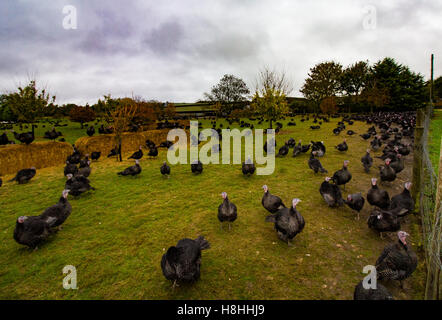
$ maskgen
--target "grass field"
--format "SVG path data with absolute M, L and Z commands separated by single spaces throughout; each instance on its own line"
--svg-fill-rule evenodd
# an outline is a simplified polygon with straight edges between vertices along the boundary
M 308 156 L 277 158 L 274 175 L 243 177 L 240 165 L 206 165 L 201 175 L 195 176 L 190 173 L 190 165 L 173 165 L 170 180 L 161 176 L 159 168 L 167 154 L 162 148 L 157 160 L 141 159 L 143 171 L 138 177 L 120 177 L 115 174 L 133 162 L 102 159 L 92 164 L 91 184 L 97 189 L 76 199 L 69 198 L 74 210 L 59 232 L 33 252 L 15 242 L 12 237 L 17 217 L 23 215 L 38 215 L 47 207 L 57 202 L 65 183 L 62 166 L 38 170 L 36 177 L 27 185 L 4 183 L 0 190 L 0 299 L 352 299 L 355 285 L 365 276 L 361 271 L 365 265 L 373 264 L 389 240 L 368 229 L 366 222 L 369 211 L 368 204 L 364 208 L 359 221 L 348 207 L 332 209 L 327 206 L 318 191 L 324 176 L 314 174 L 307 166 Z M 338 120 L 334 119 L 317 131 L 309 130 L 310 122 L 301 123 L 297 117 L 297 127 L 285 127 L 277 137 L 278 147 L 290 136 L 304 141 L 323 140 L 328 150 L 321 161 L 330 174 L 342 167 L 343 160 L 350 160 L 349 170 L 354 175 L 343 194 L 363 191 L 364 197 L 370 186 L 370 177 L 379 175 L 374 165 L 370 174 L 364 173 L 360 160 L 369 144 L 357 136 L 333 136 L 331 132 Z M 193 238 L 202 235 L 211 243 L 211 249 L 202 252 L 201 280 L 192 285 L 182 285 L 174 290 L 162 274 L 160 262 L 165 250 L 184 237 Z M 268 184 L 270 192 L 281 197 L 287 205 L 295 196 L 303 200 L 297 207 L 306 220 L 305 230 L 293 240 L 294 247 L 290 247 L 278 239 L 272 224 L 264 222 L 267 212 L 261 205 L 262 184 Z M 421 254 L 418 269 L 405 283 L 406 289 L 402 291 L 397 283 L 387 283 L 396 299 L 423 299 L 425 270 Z M 230 231 L 220 230 L 217 214 L 221 191 L 227 191 L 230 200 L 238 206 L 238 218 Z M 66 264 L 76 266 L 78 278 L 78 290 L 66 290 L 62 288 L 63 268 Z M 416 217 L 410 216 L 403 229 L 411 234 L 411 242 L 415 251 L 419 252 L 420 233 Z M 407 167 L 389 189 L 391 195 L 399 192 L 411 172 Z M 349 145 L 349 151 L 343 154 L 332 148 L 345 137 Z M 369 125 L 357 122 L 348 128 L 360 133 L 365 132 Z
M 440 156 L 441 141 L 442 133 L 442 110 L 434 110 L 434 116 L 431 122 L 430 133 L 430 156 L 434 167 L 437 173 L 438 171 Z

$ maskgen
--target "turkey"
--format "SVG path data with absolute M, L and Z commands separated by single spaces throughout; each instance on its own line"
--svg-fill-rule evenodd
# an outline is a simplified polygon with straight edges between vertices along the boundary
M 369 228 L 378 231 L 382 239 L 384 232 L 394 232 L 400 230 L 400 222 L 398 218 L 398 214 L 402 213 L 402 210 L 396 210 L 392 211 L 380 209 L 375 208 L 370 214 L 369 219 L 368 217 L 367 223 Z
M 400 173 L 404 168 L 405 164 L 404 163 L 404 159 L 403 159 L 401 154 L 399 153 L 396 160 L 390 163 L 390 167 L 394 170 L 396 174 Z
M 269 142 L 269 146 L 266 141 L 263 148 L 265 152 L 270 154 L 274 154 L 276 145 L 277 145 L 275 140 L 276 139 L 272 138 L 267 142 Z
M 34 131 L 34 125 L 32 125 L 32 131 L 18 134 L 14 131 L 13 132 L 14 137 L 15 139 L 20 141 L 20 142 L 25 144 L 28 145 L 33 142 L 35 138 Z
M 335 207 L 343 205 L 344 203 L 341 192 L 339 188 L 336 184 L 331 184 L 330 182 L 331 178 L 330 177 L 326 177 L 324 182 L 321 185 L 319 191 L 323 198 L 330 207 Z
M 220 227 L 222 230 L 223 226 L 223 222 L 228 222 L 229 228 L 230 231 L 231 227 L 231 223 L 235 221 L 237 218 L 237 209 L 236 205 L 229 201 L 228 197 L 226 192 L 222 192 L 221 195 L 223 199 L 223 203 L 219 205 L 218 210 L 218 218 L 221 224 Z
M 200 236 L 194 240 L 186 238 L 179 241 L 176 246 L 171 246 L 162 257 L 161 264 L 162 272 L 166 279 L 173 281 L 173 287 L 174 289 L 178 282 L 194 282 L 200 278 L 201 256 L 201 251 L 210 248 L 210 243 L 202 236 Z
M 391 167 L 390 166 L 390 161 L 391 161 L 388 157 L 385 161 L 385 164 L 386 165 L 378 167 L 380 168 L 380 176 L 381 182 L 387 181 L 390 182 L 395 180 L 396 178 L 396 174 L 395 170 Z
M 346 139 L 344 139 L 344 141 L 336 146 L 334 147 L 338 150 L 342 152 L 346 151 L 348 150 L 348 146 L 346 142 Z
M 149 149 L 148 156 L 151 157 L 157 157 L 158 155 L 158 148 L 155 146 L 153 146 L 153 147 Z
M 371 136 L 371 134 L 367 133 L 363 133 L 365 134 L 359 135 L 365 140 L 366 140 L 370 138 Z
M 271 194 L 267 186 L 268 185 L 263 185 L 264 194 L 262 198 L 262 203 L 263 207 L 271 213 L 276 213 L 279 209 L 284 208 L 286 207 L 282 201 L 280 197 Z
M 380 146 L 381 148 L 382 143 L 379 136 L 375 136 L 375 137 L 370 143 L 372 150 L 375 151 L 379 150 Z
M 5 131 L 1 136 L 0 134 L 0 145 L 6 145 L 11 143 L 11 141 L 9 140 L 7 135 Z
M 300 140 L 296 146 L 294 146 L 294 147 L 292 156 L 295 157 L 299 155 L 302 151 L 302 147 L 301 142 Z
M 62 132 L 58 132 L 54 129 L 56 128 L 54 126 L 51 131 L 46 131 L 44 134 L 44 138 L 45 138 L 53 141 L 63 134 L 60 133 Z
M 140 160 L 143 156 L 142 146 L 140 144 L 139 149 L 139 150 L 133 153 L 128 159 L 131 159 Z
M 250 156 L 248 156 L 248 159 L 244 162 L 242 164 L 242 171 L 243 175 L 249 176 L 254 174 L 256 168 L 253 162 L 252 161 Z
M 94 160 L 98 160 L 100 158 L 101 154 L 101 152 L 92 152 L 91 155 L 91 159 Z
M 66 160 L 70 162 L 72 164 L 79 164 L 81 159 L 81 153 L 77 150 L 75 146 L 73 146 L 74 152 L 70 155 L 68 156 Z
M 60 198 L 58 203 L 46 209 L 40 216 L 43 220 L 47 222 L 52 227 L 57 227 L 61 226 L 71 213 L 72 209 L 71 205 L 67 199 L 69 190 L 63 190 L 62 195 Z
M 313 170 L 315 173 L 315 174 L 319 172 L 319 171 L 322 173 L 327 173 L 329 172 L 325 169 L 323 167 L 319 159 L 316 158 L 317 151 L 312 151 L 308 162 L 309 168 Z
M 36 168 L 34 167 L 30 167 L 32 168 L 19 170 L 15 177 L 12 179 L 8 181 L 10 182 L 17 181 L 18 184 L 23 184 L 29 182 L 36 174 Z
M 163 176 L 167 176 L 169 177 L 171 170 L 170 166 L 169 165 L 168 166 L 166 161 L 164 161 L 162 166 L 160 167 L 160 171 Z
M 140 164 L 139 166 L 139 161 L 137 158 L 135 161 L 135 165 L 129 167 L 122 171 L 117 173 L 118 175 L 127 176 L 129 175 L 134 176 L 140 174 L 142 170 Z
M 344 191 L 345 189 L 345 185 L 351 180 L 352 176 L 347 167 L 349 163 L 348 159 L 347 161 L 346 159 L 343 164 L 343 168 L 335 172 L 332 178 L 332 179 L 336 185 L 344 185 Z
M 83 168 L 88 166 L 89 165 L 90 165 L 89 159 L 89 155 L 87 153 L 85 157 L 85 158 L 81 160 L 80 159 L 79 168 Z
M 414 201 L 410 193 L 411 186 L 411 182 L 406 182 L 404 186 L 404 190 L 400 194 L 396 195 L 391 198 L 390 209 L 395 209 L 399 208 L 402 209 L 406 209 L 405 213 L 398 216 L 403 216 L 412 213 L 414 210 Z
M 119 154 L 119 150 L 118 146 L 115 146 L 114 148 L 110 150 L 109 154 L 107 156 L 108 158 L 113 156 L 117 156 Z
M 390 206 L 390 198 L 388 193 L 386 190 L 382 190 L 378 188 L 377 183 L 377 179 L 372 177 L 371 182 L 372 188 L 368 191 L 367 196 L 367 201 L 368 201 L 370 205 L 380 207 L 378 208 L 384 209 L 388 209 Z
M 201 174 L 203 170 L 203 165 L 199 160 L 195 160 L 191 165 L 191 172 L 195 174 Z
M 287 142 L 279 149 L 278 154 L 279 157 L 282 157 L 287 155 L 289 151 L 289 147 Z
M 394 300 L 392 294 L 388 291 L 386 287 L 381 284 L 377 282 L 376 285 L 376 289 L 365 289 L 363 286 L 363 281 L 360 281 L 358 285 L 355 287 L 354 296 L 354 300 Z
M 365 200 L 361 193 L 357 193 L 353 194 L 349 194 L 344 202 L 352 209 L 357 212 L 357 218 L 359 221 L 360 216 L 360 212 L 364 206 Z
M 43 241 L 46 240 L 51 233 L 51 228 L 50 224 L 56 219 L 49 219 L 48 218 L 49 222 L 44 219 L 40 216 L 20 216 L 17 220 L 13 235 L 13 237 L 17 243 L 24 245 L 36 250 L 38 245 Z
M 78 170 L 78 169 L 77 165 L 73 164 L 72 164 L 68 161 L 66 161 L 66 166 L 64 168 L 64 175 L 67 176 L 68 174 L 72 174 L 73 175 L 77 174 Z
M 70 194 L 76 197 L 87 191 L 91 190 L 95 190 L 95 188 L 91 186 L 90 187 L 90 183 L 89 179 L 80 175 L 75 177 L 71 174 L 66 175 L 67 179 L 65 186 L 65 189 L 68 190 Z
M 308 152 L 311 146 L 311 144 L 307 144 L 309 145 L 302 145 L 301 148 L 301 152 L 304 153 Z
M 416 254 L 406 242 L 406 237 L 410 235 L 403 231 L 398 231 L 398 242 L 387 244 L 386 246 L 376 262 L 377 276 L 379 280 L 386 279 L 396 280 L 400 281 L 401 288 L 403 288 L 403 281 L 411 275 L 415 271 L 418 262 Z
M 312 151 L 316 151 L 316 156 L 321 157 L 323 157 L 325 155 L 326 149 L 325 144 L 324 146 L 323 141 L 316 141 L 318 142 L 311 141 L 312 147 Z
M 367 148 L 366 153 L 361 159 L 361 161 L 363 165 L 364 169 L 366 173 L 369 173 L 371 167 L 373 163 L 373 160 L 371 156 L 370 155 L 370 149 L 368 149 Z
M 95 130 L 94 126 L 90 126 L 90 128 L 89 126 L 86 132 L 89 137 L 93 136 L 95 134 Z
M 270 215 L 266 218 L 266 222 L 273 222 L 279 238 L 283 241 L 290 245 L 293 238 L 302 231 L 305 225 L 305 222 L 303 217 L 296 208 L 297 204 L 302 200 L 296 198 L 292 200 L 292 205 L 290 209 L 286 208 L 282 208 L 275 213 Z
M 88 160 L 85 166 L 79 168 L 77 172 L 77 173 L 74 174 L 74 176 L 80 175 L 85 177 L 88 178 L 91 172 L 91 168 L 90 166 L 91 162 L 92 161 Z

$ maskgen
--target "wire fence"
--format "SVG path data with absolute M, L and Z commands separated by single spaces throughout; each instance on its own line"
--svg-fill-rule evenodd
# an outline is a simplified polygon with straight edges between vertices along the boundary
M 416 126 L 416 135 L 415 148 L 418 166 L 418 184 L 419 196 L 418 200 L 422 223 L 423 238 L 422 237 L 425 254 L 425 258 L 427 270 L 427 276 L 425 294 L 425 300 L 436 300 L 440 298 L 440 278 L 442 266 L 441 259 L 441 218 L 442 214 L 441 195 L 441 188 L 442 174 L 437 175 L 430 159 L 430 152 L 428 143 L 431 119 L 433 112 L 433 105 L 429 104 L 425 110 L 418 110 Z

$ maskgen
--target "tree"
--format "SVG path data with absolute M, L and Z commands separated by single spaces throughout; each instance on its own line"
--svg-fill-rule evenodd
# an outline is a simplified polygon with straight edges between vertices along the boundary
M 406 66 L 399 64 L 392 58 L 388 57 L 379 61 L 372 67 L 370 78 L 371 83 L 375 83 L 377 88 L 382 91 L 387 92 L 389 97 L 388 102 L 385 107 L 396 110 L 411 109 L 415 109 L 421 107 L 428 100 L 428 96 L 426 93 L 426 86 L 422 75 L 414 73 Z
M 176 115 L 176 109 L 174 104 L 172 103 L 167 102 L 165 107 L 163 116 L 167 119 L 173 119 Z
M 367 61 L 359 61 L 344 69 L 341 76 L 340 83 L 341 91 L 346 94 L 347 98 L 347 104 L 349 108 L 348 112 L 351 112 L 351 105 L 354 103 L 358 104 L 360 101 L 360 96 L 362 92 L 365 88 L 367 84 L 370 71 L 370 68 Z
M 333 114 L 337 113 L 338 109 L 335 95 L 330 97 L 327 97 L 321 101 L 320 108 L 322 113 Z
M 232 75 L 225 74 L 217 85 L 213 86 L 210 93 L 204 93 L 205 98 L 211 102 L 217 102 L 221 103 L 223 113 L 230 113 L 236 106 L 238 102 L 246 101 L 247 99 L 246 95 L 250 94 L 250 91 L 246 84 L 243 80 Z
M 329 61 L 327 62 L 320 63 L 311 68 L 307 78 L 300 92 L 309 100 L 312 101 L 319 107 L 322 100 L 328 97 L 335 96 L 341 91 L 341 85 L 342 65 L 333 61 Z
M 46 89 L 38 89 L 37 87 L 36 80 L 31 80 L 27 86 L 23 87 L 19 86 L 17 92 L 9 93 L 4 96 L 4 103 L 15 116 L 19 122 L 31 123 L 35 122 L 36 119 L 44 114 L 49 103 L 55 102 L 56 97 L 54 96 L 50 97 L 49 93 L 46 92 Z
M 436 78 L 433 83 L 433 95 L 437 101 L 437 99 L 442 99 L 442 76 L 441 76 L 437 78 Z
M 0 95 L 0 121 L 15 121 L 18 119 L 17 118 L 6 103 L 6 95 Z
M 121 103 L 117 104 L 115 109 L 111 113 L 112 120 L 114 129 L 115 138 L 115 142 L 118 147 L 119 159 L 120 163 L 122 160 L 122 156 L 121 152 L 122 146 L 122 138 L 123 132 L 127 131 L 128 127 L 132 120 L 137 110 L 137 105 L 133 99 L 126 99 L 121 101 Z
M 82 130 L 83 128 L 83 124 L 91 121 L 95 121 L 96 115 L 92 108 L 87 105 L 83 107 L 76 106 L 72 108 L 69 114 L 71 121 L 75 122 L 79 122 L 81 125 Z

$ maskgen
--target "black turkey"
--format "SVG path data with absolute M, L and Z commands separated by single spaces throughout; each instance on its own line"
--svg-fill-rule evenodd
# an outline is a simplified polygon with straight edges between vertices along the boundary
M 266 140 L 263 148 L 266 153 L 273 154 L 275 153 L 275 148 L 277 144 L 276 143 L 275 138 L 274 140 L 273 138 L 268 141 L 269 143 L 268 145 Z
M 74 176 L 80 175 L 86 177 L 86 178 L 90 176 L 91 172 L 91 168 L 90 166 L 91 162 L 89 159 L 86 164 L 78 169 L 77 173 L 74 173 Z
M 154 157 L 158 156 L 158 148 L 154 146 L 155 147 L 150 148 L 148 154 L 149 157 Z
M 357 212 L 357 218 L 359 221 L 360 216 L 360 212 L 364 206 L 365 200 L 361 193 L 356 193 L 354 194 L 349 194 L 346 199 L 345 202 L 350 208 Z
M 391 198 L 390 209 L 395 209 L 399 208 L 402 209 L 406 209 L 405 213 L 398 215 L 400 216 L 404 216 L 413 212 L 414 210 L 414 201 L 410 193 L 411 186 L 411 182 L 406 182 L 404 186 L 404 190 L 400 194 L 396 195 Z
M 348 150 L 348 146 L 346 142 L 346 139 L 344 139 L 344 141 L 336 146 L 334 147 L 338 150 L 342 152 L 346 151 Z
M 186 238 L 179 241 L 176 246 L 171 246 L 162 257 L 161 264 L 162 272 L 166 279 L 173 281 L 173 289 L 177 284 L 177 282 L 194 282 L 200 278 L 201 256 L 201 251 L 210 248 L 210 243 L 202 236 L 200 236 L 194 240 Z
M 311 141 L 312 148 L 311 146 L 312 151 L 316 151 L 316 156 L 321 157 L 322 157 L 325 155 L 326 149 L 325 144 L 324 146 L 323 141 L 316 141 L 318 142 Z
M 403 288 L 403 281 L 411 275 L 415 271 L 418 262 L 416 254 L 406 242 L 406 237 L 410 235 L 403 231 L 398 231 L 398 241 L 387 245 L 377 260 L 376 263 L 377 276 L 379 280 L 386 279 L 396 280 L 400 281 L 401 288 Z
M 395 170 L 391 167 L 390 166 L 390 161 L 391 161 L 388 157 L 385 161 L 385 165 L 381 166 L 379 166 L 380 170 L 380 176 L 381 182 L 388 181 L 386 182 L 391 182 L 395 180 L 396 178 L 396 174 Z
M 140 160 L 143 156 L 142 146 L 140 144 L 139 149 L 139 150 L 133 153 L 128 159 L 131 159 Z
M 381 148 L 382 142 L 383 141 L 381 141 L 379 136 L 375 136 L 375 137 L 370 143 L 372 150 L 375 151 L 379 150 L 380 146 Z
M 7 135 L 5 131 L 1 136 L 0 134 L 0 145 L 6 145 L 11 143 L 11 141 L 9 140 Z
M 79 168 L 83 168 L 86 167 L 90 165 L 89 156 L 90 155 L 86 154 L 85 158 L 81 160 L 80 159 Z
M 332 178 L 332 179 L 336 185 L 344 185 L 344 191 L 345 189 L 345 185 L 351 180 L 352 176 L 347 167 L 348 167 L 349 161 L 347 160 L 345 160 L 343 164 L 343 168 L 335 172 Z
M 75 178 L 72 174 L 68 174 L 67 176 L 67 180 L 65 185 L 65 189 L 69 191 L 70 194 L 76 197 L 87 191 L 92 190 L 96 190 L 90 184 L 90 182 L 88 178 L 81 176 L 75 176 Z
M 79 164 L 81 159 L 81 153 L 77 150 L 75 146 L 73 146 L 74 152 L 70 155 L 68 156 L 66 160 L 70 162 L 72 164 Z
M 117 156 L 119 154 L 119 150 L 118 146 L 115 146 L 114 148 L 110 150 L 109 154 L 107 156 L 108 158 L 113 156 Z
M 13 179 L 9 180 L 9 182 L 17 181 L 18 184 L 23 184 L 29 182 L 36 174 L 36 168 L 34 167 L 32 167 L 28 169 L 23 169 L 18 171 L 16 175 Z
M 402 213 L 402 210 L 399 209 L 395 210 L 386 210 L 375 208 L 370 214 L 369 219 L 368 217 L 367 223 L 369 228 L 379 232 L 382 239 L 384 232 L 394 232 L 400 230 L 400 222 L 398 216 L 398 214 Z
M 52 130 L 48 131 L 47 130 L 44 134 L 44 138 L 47 139 L 54 141 L 56 139 L 63 134 L 60 133 L 62 132 L 57 132 L 55 129 L 55 127 L 53 127 Z
M 223 226 L 223 222 L 228 222 L 229 230 L 231 229 L 231 223 L 235 221 L 237 218 L 237 209 L 236 205 L 229 201 L 228 197 L 226 192 L 222 192 L 221 196 L 225 200 L 223 200 L 222 204 L 219 205 L 218 210 L 218 218 L 221 224 L 220 227 L 222 230 Z
M 91 159 L 94 160 L 98 160 L 100 158 L 101 154 L 101 152 L 92 152 L 91 155 Z
M 171 169 L 169 165 L 168 166 L 166 161 L 164 161 L 162 166 L 160 167 L 160 171 L 163 176 L 169 176 L 171 171 Z
M 203 165 L 199 160 L 195 160 L 191 165 L 191 172 L 195 174 L 201 174 L 203 170 Z
M 49 219 L 49 222 L 44 219 L 40 216 L 22 216 L 17 219 L 16 224 L 13 235 L 13 237 L 17 243 L 28 246 L 33 249 L 37 249 L 37 247 L 42 241 L 46 240 L 51 233 L 51 224 L 55 219 Z
M 388 291 L 386 287 L 381 284 L 377 282 L 376 285 L 376 289 L 365 289 L 363 286 L 363 281 L 360 281 L 358 285 L 355 287 L 354 296 L 354 300 L 394 300 L 392 294 Z
M 339 188 L 336 184 L 332 183 L 330 183 L 331 178 L 330 177 L 326 177 L 324 182 L 321 185 L 319 191 L 323 198 L 330 207 L 335 207 L 343 205 L 344 203 L 341 192 Z
M 300 140 L 297 145 L 294 146 L 293 152 L 292 156 L 295 157 L 299 155 L 302 151 L 302 147 L 301 142 Z
M 282 208 L 276 212 L 266 217 L 266 222 L 273 222 L 279 238 L 280 239 L 290 245 L 293 238 L 302 231 L 305 225 L 305 222 L 303 217 L 296 208 L 296 207 L 300 200 L 296 198 L 292 200 L 292 205 L 290 209 L 286 208 Z
M 361 161 L 363 165 L 364 169 L 366 173 L 369 173 L 371 167 L 373 163 L 373 160 L 371 156 L 370 155 L 370 149 L 368 149 L 367 148 L 366 153 L 361 159 Z
M 142 170 L 140 165 L 139 164 L 139 159 L 135 160 L 135 165 L 129 167 L 122 171 L 117 173 L 118 175 L 127 176 L 129 175 L 134 176 L 140 174 Z
M 278 154 L 279 157 L 282 157 L 287 155 L 289 151 L 289 147 L 287 142 L 279 149 Z
M 365 140 L 366 140 L 370 138 L 371 136 L 371 134 L 369 133 L 365 133 L 361 135 L 360 136 Z
M 397 156 L 396 160 L 391 162 L 390 165 L 390 167 L 394 170 L 396 174 L 400 173 L 404 168 L 405 167 L 404 160 L 401 154 L 399 153 Z
M 67 199 L 69 190 L 63 190 L 62 195 L 60 198 L 58 203 L 53 205 L 45 210 L 40 216 L 44 220 L 52 227 L 58 227 L 64 223 L 71 213 L 72 209 L 71 205 Z
M 325 169 L 323 167 L 320 161 L 320 160 L 315 157 L 317 155 L 317 151 L 312 151 L 308 162 L 309 168 L 313 170 L 315 173 L 315 174 L 319 172 L 323 173 L 327 173 L 329 172 Z
M 280 197 L 271 194 L 267 186 L 268 185 L 263 185 L 264 194 L 262 198 L 262 203 L 263 207 L 271 213 L 275 213 L 276 212 L 280 209 L 286 207 L 282 201 Z
M 14 131 L 13 132 L 14 137 L 15 139 L 20 141 L 20 142 L 25 144 L 28 145 L 33 142 L 35 138 L 34 131 L 34 125 L 32 125 L 32 130 L 31 132 L 19 133 L 19 134 Z
M 252 161 L 250 156 L 248 156 L 248 159 L 244 162 L 242 164 L 242 171 L 243 175 L 250 176 L 248 175 L 253 175 L 256 169 L 256 168 L 253 162 Z
M 377 179 L 372 177 L 371 182 L 372 188 L 368 191 L 367 196 L 367 201 L 368 201 L 370 205 L 380 207 L 378 208 L 384 209 L 388 209 L 390 206 L 390 198 L 388 192 L 385 190 L 381 190 L 377 185 Z
M 77 174 L 78 170 L 78 169 L 77 165 L 73 164 L 72 164 L 68 161 L 66 161 L 66 166 L 64 168 L 64 175 L 67 176 L 68 174 L 72 174 L 73 175 Z
M 95 130 L 94 126 L 90 126 L 90 128 L 89 126 L 86 132 L 89 137 L 93 136 L 95 134 Z

